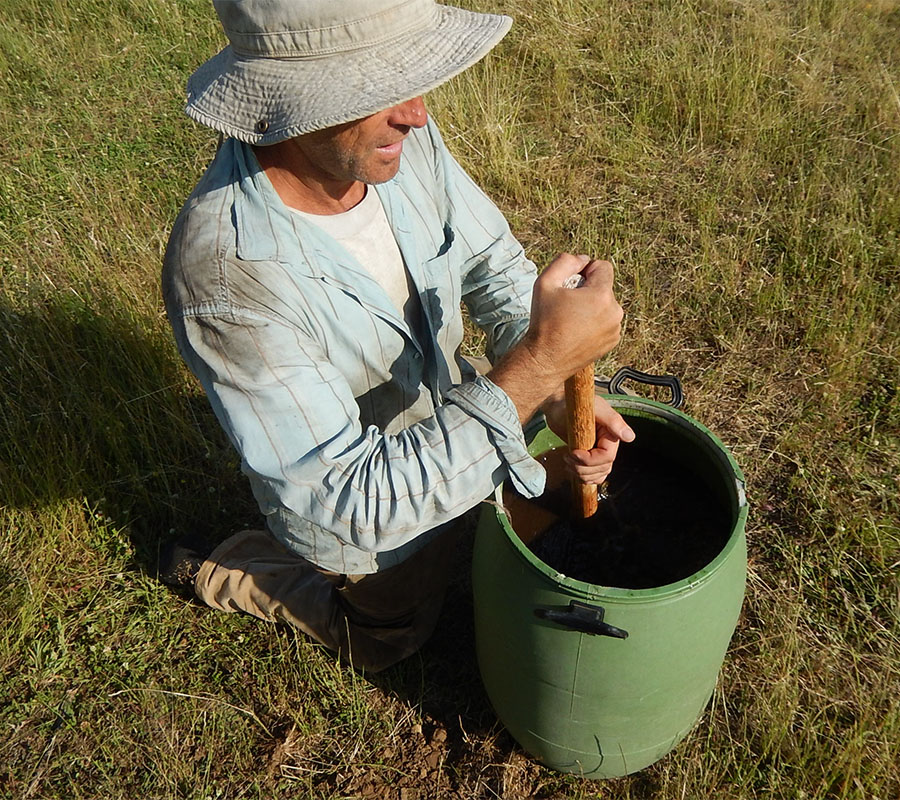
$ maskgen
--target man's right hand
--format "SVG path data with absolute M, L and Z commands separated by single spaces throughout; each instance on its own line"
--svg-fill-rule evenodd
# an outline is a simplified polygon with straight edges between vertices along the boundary
M 503 389 L 513 401 L 524 424 L 544 401 L 559 388 L 562 383 L 579 369 L 603 356 L 619 343 L 623 311 L 615 297 L 613 289 L 613 268 L 612 263 L 569 254 L 561 254 L 545 269 L 535 282 L 529 329 L 521 341 L 486 376 Z M 566 280 L 579 273 L 585 278 L 583 285 L 576 289 L 565 288 Z
M 548 369 L 557 371 L 557 385 L 583 367 L 611 351 L 619 343 L 623 311 L 615 297 L 613 289 L 613 265 L 607 261 L 593 260 L 584 255 L 561 254 L 542 273 L 535 282 L 532 304 L 530 326 L 522 342 L 538 361 L 545 361 Z M 575 290 L 565 287 L 567 280 L 580 273 L 585 282 Z

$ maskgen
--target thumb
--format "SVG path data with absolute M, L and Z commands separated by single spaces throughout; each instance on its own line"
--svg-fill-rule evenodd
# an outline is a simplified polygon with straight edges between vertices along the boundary
M 588 256 L 580 255 L 576 256 L 568 253 L 562 253 L 555 258 L 542 272 L 542 276 L 553 284 L 562 285 L 568 278 L 581 272 L 589 264 L 590 260 Z
M 598 433 L 616 441 L 632 442 L 635 438 L 635 433 L 620 414 L 613 409 L 608 402 L 597 396 L 595 406 L 595 419 L 598 427 L 604 430 Z
M 611 289 L 614 281 L 614 268 L 612 263 L 608 261 L 594 260 L 588 263 L 582 271 L 585 281 L 585 285 L 598 289 Z

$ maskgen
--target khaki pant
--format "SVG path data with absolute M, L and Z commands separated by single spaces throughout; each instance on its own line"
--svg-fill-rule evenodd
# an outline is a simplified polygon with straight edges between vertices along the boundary
M 377 672 L 416 652 L 433 632 L 443 601 L 459 536 L 458 526 L 443 533 L 401 564 L 371 575 L 344 575 L 325 570 L 290 552 L 266 531 L 245 529 L 218 545 L 201 567 L 194 584 L 195 594 L 210 607 L 228 612 L 242 611 L 267 621 L 286 621 L 331 649 L 356 668 Z

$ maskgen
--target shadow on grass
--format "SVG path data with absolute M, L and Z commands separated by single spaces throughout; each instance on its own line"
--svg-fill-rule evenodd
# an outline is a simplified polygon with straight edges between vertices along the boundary
M 154 575 L 159 543 L 190 531 L 219 540 L 258 514 L 235 458 L 203 396 L 186 384 L 166 332 L 153 321 L 133 316 L 113 298 L 98 297 L 87 300 L 73 293 L 63 294 L 23 309 L 0 302 L 0 504 L 12 508 L 40 509 L 78 498 L 86 505 L 86 513 L 102 513 L 131 537 L 138 567 Z
M 260 516 L 234 453 L 201 392 L 188 383 L 166 326 L 131 314 L 112 297 L 84 298 L 71 292 L 22 309 L 0 300 L 0 506 L 41 509 L 78 498 L 90 511 L 101 512 L 131 536 L 138 567 L 153 575 L 160 543 L 192 531 L 214 542 L 243 527 L 262 527 Z M 468 573 L 475 516 L 474 512 L 437 632 L 422 654 L 401 668 L 389 671 L 390 690 L 427 705 L 433 715 L 479 726 L 494 723 L 480 688 L 472 640 L 472 610 Z M 410 686 L 420 684 L 416 659 L 422 658 L 431 685 L 424 694 Z M 456 686 L 466 687 L 459 700 L 444 690 Z

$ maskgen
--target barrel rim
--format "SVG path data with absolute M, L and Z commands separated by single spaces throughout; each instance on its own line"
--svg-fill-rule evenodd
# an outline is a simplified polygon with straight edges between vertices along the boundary
M 612 599 L 626 603 L 654 602 L 690 591 L 709 580 L 728 559 L 743 537 L 748 513 L 743 473 L 730 452 L 718 437 L 704 425 L 680 410 L 648 398 L 616 395 L 603 395 L 614 408 L 637 411 L 642 415 L 662 418 L 674 424 L 693 438 L 708 447 L 730 471 L 733 478 L 737 513 L 729 538 L 715 558 L 701 569 L 681 580 L 660 586 L 642 589 L 630 589 L 589 583 L 571 578 L 550 567 L 534 555 L 514 531 L 508 517 L 503 509 L 502 496 L 503 485 L 498 486 L 494 495 L 494 512 L 504 533 L 519 555 L 533 568 L 557 586 L 561 586 L 571 593 L 593 600 Z M 535 455 L 549 448 L 539 447 L 528 451 Z M 544 429 L 550 437 L 563 444 L 551 431 Z

